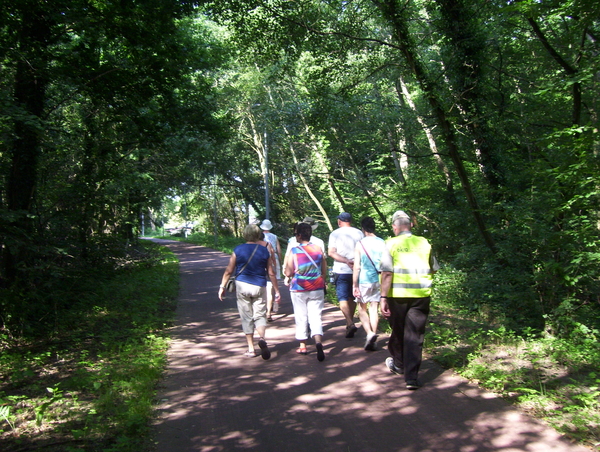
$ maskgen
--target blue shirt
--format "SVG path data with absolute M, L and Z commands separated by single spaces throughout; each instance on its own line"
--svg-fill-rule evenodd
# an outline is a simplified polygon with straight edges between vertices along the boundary
M 234 250 L 236 257 L 236 265 L 234 273 L 236 280 L 257 286 L 266 287 L 268 273 L 267 268 L 270 255 L 266 247 L 258 244 L 242 244 L 237 246 Z M 241 274 L 239 274 L 246 264 L 256 247 L 256 252 Z

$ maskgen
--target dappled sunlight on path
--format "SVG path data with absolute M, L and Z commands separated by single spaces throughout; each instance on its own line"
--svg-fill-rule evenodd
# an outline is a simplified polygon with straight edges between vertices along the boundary
M 169 354 L 169 369 L 159 395 L 159 411 L 155 426 L 158 452 L 258 450 L 266 451 L 415 452 L 474 452 L 484 451 L 581 452 L 587 450 L 562 440 L 556 432 L 510 407 L 504 402 L 440 368 L 431 361 L 424 361 L 421 373 L 422 388 L 412 392 L 405 389 L 402 379 L 388 371 L 383 362 L 387 356 L 385 335 L 380 336 L 378 352 L 363 351 L 364 333 L 361 328 L 354 339 L 344 339 L 344 322 L 337 308 L 327 304 L 324 314 L 326 360 L 318 363 L 313 343 L 308 343 L 309 355 L 296 355 L 292 309 L 287 289 L 282 285 L 282 308 L 267 329 L 267 340 L 273 355 L 269 361 L 244 357 L 245 345 L 233 293 L 223 303 L 218 300 L 216 293 L 228 256 L 206 248 L 170 242 L 171 247 L 181 258 L 181 284 L 178 323 L 172 332 L 173 341 Z

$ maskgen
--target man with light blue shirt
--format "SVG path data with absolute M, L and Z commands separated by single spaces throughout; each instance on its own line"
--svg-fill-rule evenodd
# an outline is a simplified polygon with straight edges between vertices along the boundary
M 353 294 L 357 302 L 359 318 L 366 334 L 365 351 L 375 351 L 378 337 L 377 332 L 379 317 L 378 309 L 381 294 L 380 275 L 380 264 L 382 255 L 385 249 L 385 241 L 375 235 L 375 220 L 371 217 L 365 217 L 361 222 L 361 228 L 365 237 L 356 244 L 353 272 Z

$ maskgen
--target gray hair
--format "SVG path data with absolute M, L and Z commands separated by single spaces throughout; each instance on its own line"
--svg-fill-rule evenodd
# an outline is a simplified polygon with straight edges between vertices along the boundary
M 394 219 L 393 224 L 397 225 L 398 226 L 411 226 L 411 222 L 410 218 L 402 216 L 400 216 Z

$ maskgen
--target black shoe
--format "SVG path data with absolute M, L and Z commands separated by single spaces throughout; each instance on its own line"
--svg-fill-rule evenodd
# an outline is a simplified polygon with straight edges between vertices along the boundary
M 345 337 L 348 338 L 353 338 L 358 328 L 353 324 L 346 327 L 346 333 Z
M 415 390 L 420 388 L 420 385 L 419 385 L 417 380 L 409 380 L 407 381 L 406 382 L 406 388 L 409 390 Z
M 325 356 L 322 343 L 317 343 L 316 346 L 317 354 L 317 358 L 320 362 L 325 360 Z
M 271 353 L 265 340 L 263 339 L 258 340 L 258 344 L 261 350 L 261 357 L 265 360 L 266 360 L 270 359 L 271 355 Z

